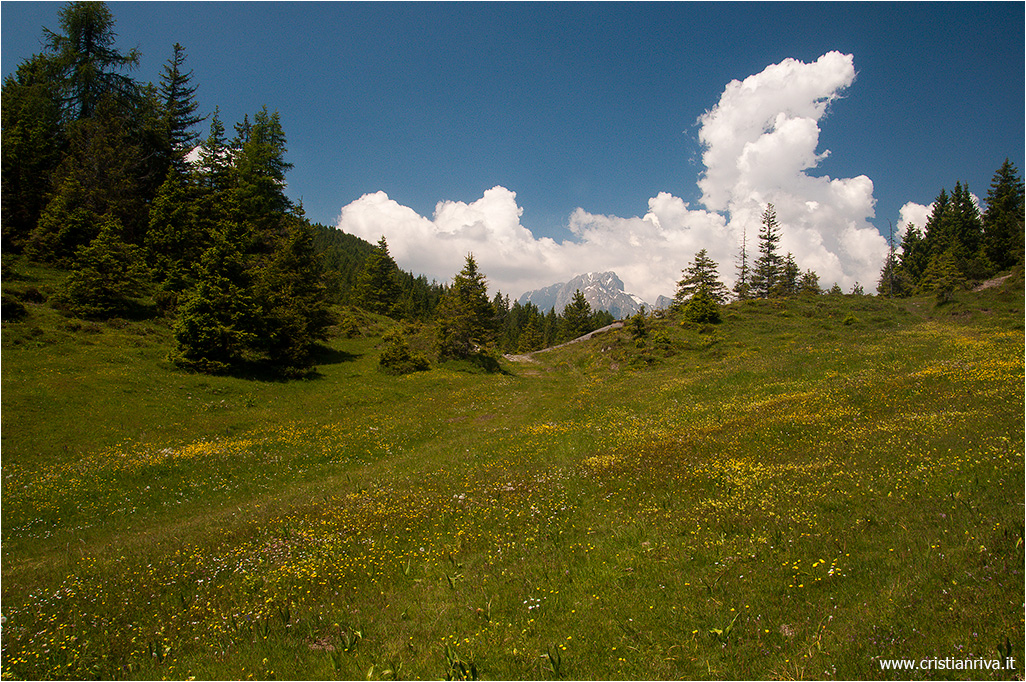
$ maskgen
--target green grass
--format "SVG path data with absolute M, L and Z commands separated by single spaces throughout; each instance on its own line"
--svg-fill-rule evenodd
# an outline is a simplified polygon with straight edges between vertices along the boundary
M 960 295 L 952 305 L 846 296 L 730 305 L 721 325 L 682 327 L 676 319 L 657 320 L 641 346 L 622 329 L 485 374 L 456 362 L 398 378 L 376 370 L 384 319 L 365 320 L 362 336 L 333 338 L 313 379 L 285 382 L 185 374 L 166 361 L 170 332 L 159 320 L 82 323 L 28 300 L 26 320 L 3 324 L 3 678 L 36 678 L 593 678 L 1022 678 L 1023 647 L 1023 289 L 1021 274 L 997 289 Z M 1017 671 L 882 671 L 879 659 L 996 658 L 1015 655 Z M 15 296 L 54 286 L 54 272 L 27 268 L 3 288 Z M 429 328 L 410 344 L 425 347 Z

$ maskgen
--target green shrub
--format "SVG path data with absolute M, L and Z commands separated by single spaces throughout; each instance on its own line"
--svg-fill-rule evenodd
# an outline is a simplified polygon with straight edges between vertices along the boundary
M 397 328 L 393 328 L 384 334 L 385 345 L 379 360 L 379 368 L 387 374 L 401 375 L 429 369 L 430 364 L 427 358 L 422 354 L 413 352 L 403 331 Z

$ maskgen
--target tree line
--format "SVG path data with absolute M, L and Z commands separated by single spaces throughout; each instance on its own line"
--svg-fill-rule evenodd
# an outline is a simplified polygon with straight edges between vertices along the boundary
M 932 205 L 931 213 L 922 229 L 910 222 L 901 237 L 900 252 L 891 235 L 888 255 L 879 277 L 878 290 L 881 295 L 902 297 L 917 294 L 934 293 L 940 301 L 948 300 L 954 291 L 1014 267 L 1021 266 L 1024 260 L 1024 181 L 1015 167 L 1007 158 L 994 175 L 985 200 L 985 210 L 981 213 L 967 186 L 957 181 L 950 194 L 943 187 Z
M 877 283 L 878 294 L 889 297 L 934 294 L 940 302 L 949 300 L 953 292 L 1006 270 L 1022 266 L 1024 259 L 1024 205 L 1024 182 L 1015 166 L 1007 158 L 995 173 L 986 198 L 986 209 L 981 213 L 967 186 L 957 181 L 951 194 L 943 188 L 932 205 L 931 213 L 923 229 L 909 223 L 898 246 L 890 236 L 888 253 Z M 747 237 L 743 231 L 736 263 L 736 280 L 731 291 L 719 279 L 717 264 L 703 248 L 682 272 L 684 276 L 678 283 L 674 304 L 688 320 L 700 322 L 718 321 L 718 306 L 731 300 L 843 293 L 836 282 L 827 293 L 821 289 L 818 275 L 810 269 L 802 272 L 791 253 L 781 256 L 778 251 L 781 229 L 773 204 L 768 203 L 761 217 L 756 258 L 748 252 Z M 856 282 L 851 293 L 864 294 L 863 287 Z

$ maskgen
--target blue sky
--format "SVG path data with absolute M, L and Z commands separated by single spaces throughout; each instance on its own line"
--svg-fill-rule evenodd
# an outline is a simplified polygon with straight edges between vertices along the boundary
M 696 209 L 705 208 L 699 181 L 706 172 L 699 117 L 717 105 L 731 80 L 743 81 L 789 59 L 808 65 L 833 50 L 849 56 L 857 76 L 837 92 L 818 125 L 817 153 L 831 152 L 801 172 L 809 177 L 870 178 L 875 215 L 857 218 L 885 232 L 907 201 L 928 205 L 940 189 L 961 180 L 983 198 L 993 174 L 1007 156 L 1022 170 L 1024 151 L 1024 3 L 454 3 L 311 3 L 112 2 L 121 49 L 138 47 L 144 56 L 135 77 L 155 83 L 175 41 L 185 46 L 204 114 L 219 106 L 226 127 L 265 105 L 280 112 L 289 144 L 289 191 L 314 221 L 335 225 L 342 208 L 371 193 L 385 192 L 389 200 L 430 221 L 439 201 L 475 206 L 493 186 L 515 192 L 518 225 L 538 240 L 587 240 L 599 217 L 625 221 L 652 213 L 651 200 L 663 191 Z M 2 2 L 2 66 L 5 77 L 40 47 L 42 26 L 57 30 L 60 3 Z M 404 234 L 379 221 L 363 225 L 389 235 L 390 245 Z M 849 284 L 858 269 L 840 267 L 825 276 Z M 721 208 L 727 225 L 718 240 L 737 236 L 732 214 Z M 524 285 L 538 273 L 518 278 L 496 275 L 508 287 Z M 665 281 L 634 288 L 666 289 Z M 721 274 L 729 276 L 734 267 L 721 261 Z M 626 221 L 608 229 L 632 229 Z

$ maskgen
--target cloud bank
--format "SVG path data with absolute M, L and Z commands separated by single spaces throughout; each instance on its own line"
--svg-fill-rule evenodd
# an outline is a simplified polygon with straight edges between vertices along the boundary
M 746 235 L 749 252 L 755 254 L 760 217 L 767 203 L 773 203 L 782 228 L 780 252 L 791 252 L 801 268 L 815 270 L 826 287 L 836 281 L 847 291 L 858 281 L 872 291 L 886 252 L 886 239 L 868 222 L 874 215 L 873 183 L 867 176 L 839 179 L 809 175 L 830 152 L 818 152 L 819 126 L 829 107 L 856 80 L 852 57 L 832 51 L 809 65 L 790 58 L 726 87 L 717 104 L 698 118 L 704 168 L 698 180 L 703 208 L 694 208 L 679 198 L 661 191 L 649 200 L 647 213 L 640 217 L 597 215 L 578 207 L 569 217 L 570 239 L 537 238 L 519 222 L 522 212 L 513 191 L 497 185 L 472 202 L 440 201 L 430 219 L 378 192 L 362 196 L 342 209 L 336 227 L 374 243 L 383 235 L 400 267 L 444 282 L 461 269 L 466 253 L 473 253 L 493 292 L 499 289 L 512 297 L 585 272 L 615 270 L 630 291 L 653 303 L 659 295 L 672 296 L 683 269 L 703 247 L 718 264 L 722 280 L 732 284 L 742 234 Z

